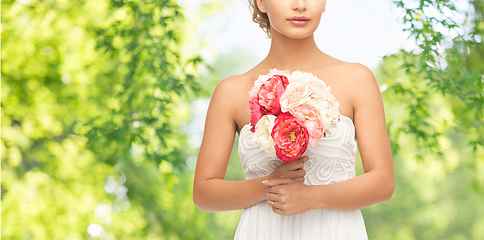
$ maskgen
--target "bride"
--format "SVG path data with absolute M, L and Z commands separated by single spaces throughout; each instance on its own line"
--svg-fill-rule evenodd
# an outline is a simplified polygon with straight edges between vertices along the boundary
M 386 126 L 383 105 L 378 85 L 371 71 L 361 64 L 343 62 L 324 53 L 316 46 L 313 33 L 317 29 L 326 4 L 326 0 L 249 0 L 254 20 L 271 38 L 270 51 L 265 59 L 248 72 L 223 79 L 215 89 L 208 110 L 203 139 L 198 158 L 194 182 L 193 201 L 201 211 L 226 211 L 244 209 L 234 239 L 368 239 L 365 225 L 359 209 L 390 200 L 394 190 L 394 177 L 391 151 Z M 329 135 L 321 138 L 314 147 L 309 148 L 300 158 L 291 162 L 284 162 L 276 157 L 270 157 L 259 147 L 250 128 L 251 113 L 247 110 L 251 99 L 249 94 L 259 76 L 264 75 L 274 68 L 290 73 L 297 70 L 313 74 L 331 88 L 331 93 L 339 104 L 340 120 Z M 225 174 L 236 134 L 239 135 L 239 150 L 246 181 L 225 181 Z M 365 174 L 355 176 L 355 160 L 359 149 Z

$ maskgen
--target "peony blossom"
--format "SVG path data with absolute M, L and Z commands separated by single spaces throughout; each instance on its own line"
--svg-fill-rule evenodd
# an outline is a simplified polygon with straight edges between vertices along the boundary
M 285 90 L 286 86 L 289 84 L 286 75 L 275 75 L 269 76 L 265 75 L 260 77 L 254 84 L 254 86 L 249 93 L 251 99 L 249 103 L 249 112 L 251 112 L 251 131 L 255 133 L 255 128 L 257 123 L 261 118 L 264 115 L 270 114 L 275 115 L 281 113 L 280 103 L 280 99 Z M 276 72 L 273 69 L 272 72 Z
M 255 133 L 257 140 L 257 142 L 262 149 L 266 151 L 267 155 L 272 158 L 276 157 L 275 143 L 271 135 L 273 129 L 276 116 L 272 115 L 265 115 L 257 122 L 256 127 Z
M 251 116 L 250 120 L 251 124 L 250 123 L 251 127 L 250 131 L 255 132 L 255 128 L 257 123 L 262 117 L 264 115 L 261 110 L 261 105 L 260 107 L 258 99 L 257 97 L 252 99 L 249 102 L 249 112 L 251 112 Z
M 275 69 L 270 69 L 268 75 L 260 75 L 256 81 L 254 82 L 254 86 L 249 93 L 250 98 L 252 99 L 258 96 L 259 90 L 262 85 L 269 79 L 276 75 L 282 76 L 287 79 L 288 75 L 289 76 L 287 71 L 281 71 L 274 68 Z M 286 79 L 286 83 L 284 87 L 286 87 L 289 82 Z
M 327 87 L 325 83 L 321 80 L 317 79 L 317 80 L 313 82 L 310 86 L 312 93 L 311 97 L 314 98 L 319 98 L 334 99 L 334 97 L 331 93 L 331 91 L 330 87 Z
M 279 69 L 274 68 L 269 70 L 269 75 L 283 75 L 287 77 L 289 75 L 289 71 L 277 70 Z
M 282 112 L 287 112 L 291 109 L 297 106 L 305 103 L 311 100 L 311 96 L 312 90 L 310 89 L 310 85 L 304 83 L 296 82 L 292 82 L 287 86 L 286 90 L 280 99 L 281 103 L 280 102 Z
M 264 108 L 267 112 L 273 114 L 277 114 L 281 112 L 280 99 L 284 92 L 288 83 L 288 78 L 282 75 L 274 75 L 261 85 L 258 92 L 259 102 L 260 106 Z
M 298 70 L 293 72 L 292 72 L 288 78 L 289 79 L 289 83 L 296 82 L 305 83 L 303 84 L 311 85 L 315 80 L 319 80 L 318 78 L 311 73 L 303 72 Z
M 262 75 L 254 82 L 254 86 L 249 93 L 250 98 L 252 99 L 257 97 L 258 95 L 259 90 L 262 84 L 264 84 L 267 79 L 271 77 L 267 75 Z
M 325 131 L 335 126 L 340 120 L 340 115 L 339 104 L 337 101 L 330 99 L 321 98 L 314 101 L 317 109 L 318 109 L 320 117 L 323 123 L 323 128 Z
M 323 134 L 323 124 L 321 119 L 317 108 L 310 104 L 306 103 L 295 107 L 290 110 L 290 113 L 299 120 L 303 122 L 308 131 L 309 135 L 309 147 L 314 147 L 322 136 Z
M 306 150 L 308 146 L 309 138 L 309 133 L 304 124 L 292 115 L 288 113 L 282 113 L 277 116 L 274 125 L 271 135 L 274 140 L 275 144 L 276 156 L 285 162 L 290 162 L 295 160 L 302 156 Z

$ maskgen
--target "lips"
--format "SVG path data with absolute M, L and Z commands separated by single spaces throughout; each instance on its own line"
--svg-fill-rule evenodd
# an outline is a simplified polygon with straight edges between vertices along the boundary
M 304 16 L 295 16 L 286 20 L 290 21 L 289 22 L 295 25 L 302 26 L 307 24 L 310 20 L 310 19 Z
M 292 21 L 309 21 L 310 19 L 304 16 L 295 16 L 289 19 L 287 20 Z

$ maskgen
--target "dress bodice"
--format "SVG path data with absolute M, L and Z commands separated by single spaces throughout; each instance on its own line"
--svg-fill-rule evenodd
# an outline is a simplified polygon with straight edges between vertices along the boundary
M 340 121 L 331 131 L 327 136 L 320 139 L 316 146 L 309 148 L 302 156 L 309 156 L 309 160 L 303 165 L 306 172 L 305 180 L 305 184 L 310 185 L 322 185 L 336 183 L 355 177 L 355 159 L 357 152 L 357 147 L 355 137 L 355 130 L 354 125 L 351 119 L 345 116 L 341 115 Z M 238 149 L 245 176 L 245 179 L 252 179 L 261 177 L 270 174 L 274 168 L 282 163 L 282 160 L 275 158 L 271 158 L 258 145 L 256 137 L 250 130 L 250 125 L 245 125 L 240 132 Z

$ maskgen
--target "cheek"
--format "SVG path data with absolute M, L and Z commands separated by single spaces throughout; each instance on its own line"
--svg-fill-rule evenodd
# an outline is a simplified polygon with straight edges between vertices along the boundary
M 326 3 L 326 1 L 324 0 L 308 0 L 312 2 L 307 2 L 307 3 L 313 14 L 313 17 L 317 17 L 319 20 L 321 16 L 325 11 Z
M 265 0 L 265 7 L 267 12 L 266 12 L 268 16 L 271 23 L 274 22 L 281 21 L 281 17 L 284 18 L 284 14 L 287 14 L 291 12 L 291 1 L 287 1 L 287 0 L 283 1 L 279 0 Z
M 273 7 L 271 8 L 267 8 L 267 12 L 266 13 L 268 17 L 270 22 L 272 23 L 277 21 L 278 18 L 279 20 L 280 15 L 281 15 L 279 11 Z
M 275 31 L 279 31 L 282 26 L 283 23 L 280 17 L 277 12 L 269 12 L 269 11 L 267 12 L 269 19 L 270 25 Z

